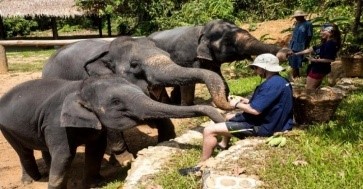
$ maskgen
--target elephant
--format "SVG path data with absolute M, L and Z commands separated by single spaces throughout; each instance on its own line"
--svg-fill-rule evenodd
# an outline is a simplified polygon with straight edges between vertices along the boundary
M 221 109 L 233 109 L 228 102 L 225 93 L 225 86 L 221 77 L 217 74 L 208 70 L 188 68 L 182 67 L 174 63 L 170 58 L 169 53 L 159 48 L 149 39 L 145 37 L 140 37 L 136 38 L 128 36 L 120 36 L 110 42 L 110 41 L 92 39 L 80 41 L 64 47 L 60 49 L 49 58 L 44 67 L 42 73 L 42 78 L 49 78 L 53 77 L 71 80 L 80 80 L 91 76 L 116 74 L 139 86 L 144 92 L 156 100 L 168 103 L 168 97 L 165 90 L 154 91 L 153 89 L 158 89 L 157 86 L 166 86 L 181 85 L 192 82 L 201 82 L 206 84 L 211 94 L 214 104 Z M 156 125 L 159 133 L 159 142 L 171 139 L 175 137 L 175 133 L 170 120 L 164 119 L 160 119 L 150 125 Z
M 204 25 L 196 26 L 186 26 L 152 33 L 147 37 L 155 42 L 158 47 L 170 53 L 171 59 L 177 64 L 184 67 L 190 67 L 207 69 L 212 71 L 224 78 L 221 72 L 221 66 L 223 63 L 246 59 L 251 59 L 251 55 L 258 55 L 264 53 L 269 53 L 276 54 L 280 60 L 286 60 L 287 56 L 292 53 L 291 49 L 283 48 L 270 44 L 264 43 L 258 40 L 245 30 L 228 21 L 217 19 L 209 22 Z M 191 82 L 190 85 L 185 85 L 175 89 L 172 94 L 172 101 L 175 103 L 185 105 L 193 105 L 195 85 Z M 227 96 L 229 92 L 228 85 L 224 82 Z
M 0 129 L 6 139 L 15 150 L 19 157 L 23 169 L 22 182 L 29 182 L 40 179 L 41 175 L 37 166 L 33 151 L 40 150 L 49 169 L 49 175 L 48 188 L 67 188 L 67 175 L 78 146 L 85 145 L 85 163 L 82 183 L 82 187 L 86 188 L 93 185 L 102 179 L 100 172 L 101 163 L 106 147 L 108 136 L 119 130 L 123 130 L 133 127 L 150 119 L 161 118 L 181 118 L 203 116 L 207 116 L 216 122 L 221 122 L 225 119 L 214 107 L 206 105 L 184 106 L 176 106 L 155 101 L 148 96 L 137 86 L 118 76 L 100 76 L 78 81 L 71 81 L 53 78 L 32 80 L 18 85 L 5 94 L 0 100 Z

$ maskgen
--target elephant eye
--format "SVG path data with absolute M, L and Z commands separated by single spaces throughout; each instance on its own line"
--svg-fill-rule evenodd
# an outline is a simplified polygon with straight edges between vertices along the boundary
M 121 104 L 121 100 L 117 98 L 113 98 L 111 101 L 112 106 L 113 105 L 117 105 Z
M 139 61 L 136 60 L 132 60 L 130 64 L 131 69 L 132 68 L 136 68 L 138 66 L 139 62 Z

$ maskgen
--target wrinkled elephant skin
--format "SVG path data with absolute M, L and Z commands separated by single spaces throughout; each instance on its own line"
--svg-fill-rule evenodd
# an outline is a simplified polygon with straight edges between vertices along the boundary
M 49 169 L 49 175 L 48 188 L 66 188 L 68 170 L 76 153 L 76 148 L 80 145 L 85 144 L 85 162 L 83 178 L 84 187 L 89 187 L 102 178 L 99 173 L 102 159 L 106 148 L 108 136 L 116 130 L 124 130 L 135 126 L 149 119 L 160 118 L 181 118 L 201 116 L 209 116 L 214 122 L 221 122 L 225 120 L 214 107 L 201 105 L 191 106 L 175 106 L 162 103 L 152 100 L 149 96 L 145 95 L 139 87 L 119 77 L 92 77 L 83 81 L 69 81 L 57 79 L 42 79 L 30 81 L 16 86 L 0 99 L 0 128 L 4 136 L 18 154 L 23 170 L 22 181 L 27 182 L 41 178 L 34 155 L 32 150 L 41 150 L 44 159 Z
M 123 36 L 119 37 L 112 41 L 94 40 L 84 40 L 64 47 L 58 50 L 47 62 L 44 67 L 42 75 L 43 78 L 60 78 L 70 80 L 77 80 L 100 75 L 117 75 L 139 86 L 144 92 L 156 100 L 168 103 L 170 101 L 165 89 L 159 90 L 160 86 L 171 86 L 197 82 L 206 83 L 215 104 L 222 109 L 231 109 L 231 108 L 226 98 L 223 80 L 215 73 L 207 70 L 187 68 L 182 67 L 174 63 L 170 58 L 169 53 L 156 47 L 155 43 L 145 37 L 135 38 Z M 159 137 L 159 141 L 164 141 L 175 137 L 175 132 L 172 122 L 168 119 L 148 120 L 148 125 L 158 127 Z
M 212 71 L 223 77 L 221 70 L 221 64 L 238 60 L 251 59 L 251 55 L 258 55 L 264 53 L 270 53 L 275 54 L 282 60 L 286 60 L 288 55 L 293 52 L 289 49 L 285 49 L 274 45 L 264 43 L 258 40 L 247 31 L 229 22 L 221 20 L 213 20 L 202 26 L 192 26 L 180 27 L 168 30 L 156 32 L 148 36 L 148 37 L 154 41 L 158 47 L 170 53 L 171 59 L 176 63 L 184 67 L 204 68 Z M 181 97 L 181 99 L 175 98 L 171 98 L 175 102 L 185 104 L 192 104 L 194 100 L 194 84 L 187 87 L 181 88 L 181 95 L 175 95 Z M 229 92 L 228 85 L 224 81 L 227 96 Z

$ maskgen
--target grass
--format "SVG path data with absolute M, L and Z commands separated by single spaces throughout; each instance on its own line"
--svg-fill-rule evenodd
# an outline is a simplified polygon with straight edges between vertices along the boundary
M 282 188 L 317 189 L 334 188 L 357 189 L 363 186 L 363 149 L 363 117 L 362 113 L 363 105 L 363 88 L 349 95 L 341 102 L 333 120 L 328 123 L 324 123 L 311 125 L 305 130 L 297 128 L 292 131 L 292 135 L 288 137 L 288 144 L 283 148 L 273 148 L 263 145 L 259 148 L 269 151 L 264 162 L 254 162 L 265 167 L 253 171 L 263 180 L 265 184 L 262 188 Z M 194 165 L 199 160 L 201 150 L 192 149 L 180 156 L 175 157 L 174 161 L 168 166 L 167 170 L 160 173 L 156 182 L 164 188 L 171 186 L 176 186 L 173 188 L 200 188 L 200 178 L 192 177 L 182 177 L 177 175 L 177 169 L 181 167 L 186 167 Z M 252 92 L 255 86 L 261 82 L 259 78 L 254 76 L 244 78 L 227 80 L 231 90 L 231 94 L 246 96 Z
M 55 52 L 55 48 L 49 49 L 40 48 L 32 47 L 25 47 L 21 48 L 7 47 L 6 50 L 6 54 L 8 61 L 8 70 L 10 73 L 19 72 L 38 72 L 42 70 L 45 62 L 51 55 L 51 54 Z
M 320 188 L 338 188 L 353 189 L 363 187 L 363 172 L 362 168 L 363 164 L 363 118 L 362 114 L 363 104 L 363 88 L 346 97 L 340 105 L 336 113 L 336 118 L 328 123 L 310 125 L 307 130 L 297 130 L 298 135 L 294 137 L 289 137 L 287 148 L 271 150 L 267 160 L 268 167 L 261 174 L 264 181 L 269 184 L 267 188 L 297 188 L 301 189 Z M 306 163 L 306 165 L 295 165 L 298 160 Z

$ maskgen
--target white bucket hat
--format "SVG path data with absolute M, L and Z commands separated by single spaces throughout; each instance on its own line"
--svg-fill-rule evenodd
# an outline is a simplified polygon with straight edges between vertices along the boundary
M 270 72 L 279 72 L 285 69 L 279 65 L 279 60 L 275 55 L 268 53 L 265 54 L 262 54 L 257 56 L 252 64 L 248 65 L 251 66 L 256 66 L 266 70 Z
M 293 17 L 305 16 L 309 15 L 307 14 L 301 10 L 296 10 L 292 16 Z

